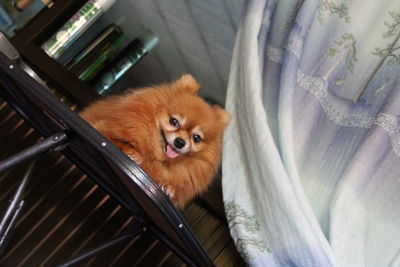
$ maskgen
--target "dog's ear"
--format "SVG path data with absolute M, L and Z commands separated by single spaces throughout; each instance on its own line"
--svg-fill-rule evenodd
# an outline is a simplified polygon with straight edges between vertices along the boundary
M 216 117 L 223 129 L 227 127 L 229 124 L 231 120 L 231 115 L 225 110 L 219 106 L 215 105 L 212 107 Z
M 199 85 L 192 75 L 188 74 L 186 74 L 184 75 L 176 81 L 174 83 L 174 87 L 179 91 L 185 92 L 193 94 L 196 94 L 200 87 L 200 83 Z

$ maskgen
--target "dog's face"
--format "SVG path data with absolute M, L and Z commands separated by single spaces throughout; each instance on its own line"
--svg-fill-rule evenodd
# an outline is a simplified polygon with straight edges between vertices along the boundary
M 199 86 L 191 76 L 184 76 L 171 86 L 175 86 L 176 94 L 172 94 L 166 104 L 159 113 L 158 121 L 160 133 L 160 143 L 164 160 L 178 159 L 184 157 L 195 156 L 201 153 L 205 155 L 211 151 L 215 154 L 220 154 L 221 140 L 222 133 L 230 121 L 230 115 L 224 110 L 217 106 L 210 106 L 203 100 L 196 95 Z
M 172 159 L 184 154 L 193 153 L 200 151 L 203 145 L 204 141 L 204 134 L 200 126 L 194 125 L 189 126 L 190 118 L 180 114 L 176 114 L 163 118 L 161 125 L 160 133 L 162 140 L 162 146 L 164 146 L 165 155 L 170 159 Z

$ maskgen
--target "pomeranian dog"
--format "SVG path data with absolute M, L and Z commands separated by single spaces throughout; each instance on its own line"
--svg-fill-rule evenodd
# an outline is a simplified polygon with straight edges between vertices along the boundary
M 130 90 L 121 95 L 108 97 L 90 105 L 80 113 L 83 118 L 132 159 L 138 163 L 163 190 L 177 207 L 182 207 L 195 196 L 207 188 L 216 172 L 220 163 L 223 130 L 229 125 L 231 117 L 229 113 L 217 105 L 211 106 L 196 95 L 200 86 L 191 75 L 184 75 L 179 79 L 172 83 L 142 89 Z

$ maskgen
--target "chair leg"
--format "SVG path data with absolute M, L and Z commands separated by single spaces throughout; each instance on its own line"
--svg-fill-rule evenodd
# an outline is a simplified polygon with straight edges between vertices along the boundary
M 116 245 L 125 241 L 130 240 L 135 237 L 139 235 L 143 232 L 143 229 L 142 222 L 138 220 L 135 220 L 132 226 L 132 231 L 131 229 L 130 233 L 124 234 L 113 239 L 105 243 L 78 256 L 72 259 L 67 262 L 58 265 L 58 267 L 67 267 L 74 266 L 90 258 L 95 256 Z
M 67 142 L 67 136 L 62 132 L 56 134 L 41 141 L 11 156 L 4 160 L 0 161 L 0 172 L 1 172 L 10 168 L 41 153 L 48 151 L 55 148 L 59 147 Z
M 10 199 L 9 204 L 4 215 L 1 219 L 0 224 L 0 256 L 4 252 L 7 242 L 11 234 L 11 231 L 22 210 L 24 203 L 22 199 L 23 194 L 27 187 L 28 182 L 31 176 L 36 165 L 36 160 L 34 160 L 29 166 L 17 188 L 12 198 Z
M 16 208 L 12 215 L 11 219 L 7 222 L 9 223 L 3 226 L 5 226 L 3 231 L 0 237 L 0 255 L 2 255 L 5 251 L 7 244 L 12 232 L 13 226 L 14 228 L 15 223 L 19 216 L 22 210 L 24 203 L 23 199 Z

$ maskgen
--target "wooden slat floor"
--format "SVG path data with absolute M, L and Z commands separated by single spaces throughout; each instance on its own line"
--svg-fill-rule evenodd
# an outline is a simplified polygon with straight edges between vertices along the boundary
M 0 266 L 55 266 L 128 230 L 133 220 L 126 211 L 122 208 L 78 169 L 59 153 L 53 152 L 42 157 L 24 196 L 25 204 L 23 212 L 17 222 L 5 252 L 0 257 Z M 223 214 L 220 186 L 216 183 L 201 200 L 191 203 L 181 212 L 211 258 L 217 266 L 245 266 L 232 241 Z M 183 262 L 150 234 L 146 230 L 142 235 L 127 241 L 85 262 L 78 266 L 183 266 Z M 38 141 L 40 137 L 8 105 L 0 101 L 0 160 Z M 8 202 L 24 172 L 23 166 L 0 173 L 0 215 L 2 215 Z

